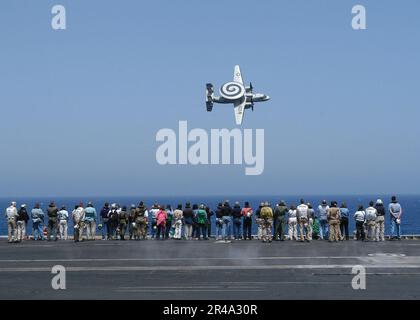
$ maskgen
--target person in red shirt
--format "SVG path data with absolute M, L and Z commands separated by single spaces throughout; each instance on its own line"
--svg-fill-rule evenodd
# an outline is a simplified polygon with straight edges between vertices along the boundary
M 250 239 L 248 240 L 252 240 L 251 234 L 252 224 L 252 219 L 253 211 L 249 204 L 249 202 L 245 202 L 243 209 L 242 207 L 243 224 L 243 239 L 245 240 Z
M 161 234 L 164 241 L 165 237 L 166 224 L 168 216 L 163 206 L 162 205 L 157 213 L 156 218 L 157 229 L 156 240 L 159 240 Z

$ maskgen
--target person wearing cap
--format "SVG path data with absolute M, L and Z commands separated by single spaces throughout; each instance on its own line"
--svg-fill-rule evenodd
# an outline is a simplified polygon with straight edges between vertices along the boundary
M 45 215 L 42 209 L 41 208 L 39 203 L 36 203 L 34 207 L 31 211 L 31 215 L 33 231 L 33 240 L 45 240 L 43 230 L 43 224 Z
M 48 227 L 47 240 L 50 241 L 51 239 L 52 234 L 53 236 L 54 241 L 57 241 L 58 237 L 57 236 L 58 232 L 57 231 L 58 225 L 58 221 L 57 217 L 58 215 L 58 211 L 59 211 L 54 201 L 53 202 L 52 200 L 47 209 L 48 217 Z
M 297 240 L 297 212 L 296 208 L 294 204 L 292 204 L 288 212 L 288 240 Z
M 167 217 L 165 229 L 165 238 L 168 239 L 169 239 L 171 232 L 173 221 L 173 211 L 172 206 L 168 204 L 167 206 L 166 204 L 166 208 L 165 210 L 167 214 Z
M 308 236 L 309 230 L 309 222 L 308 211 L 308 207 L 305 203 L 304 199 L 301 199 L 299 204 L 296 209 L 297 213 L 297 218 L 299 225 L 300 241 L 304 243 L 305 240 L 309 242 L 310 241 Z
M 328 228 L 329 226 L 327 216 L 328 211 L 329 207 L 326 200 L 323 200 L 321 204 L 318 207 L 318 218 L 320 226 L 320 239 L 328 240 L 329 236 L 329 232 Z
M 6 220 L 7 218 L 8 234 L 8 242 L 11 243 L 17 241 L 17 220 L 18 214 L 16 206 L 16 202 L 12 201 L 14 202 L 11 202 L 10 206 L 6 208 L 5 215 Z
M 74 228 L 74 241 L 76 242 L 83 241 L 82 233 L 83 231 L 84 226 L 85 210 L 82 202 L 80 204 L 75 206 L 75 208 L 72 212 L 72 216 Z
M 127 207 L 126 206 L 122 206 L 121 210 L 118 211 L 118 227 L 120 240 L 125 240 L 125 235 L 127 227 L 128 219 L 129 219 L 129 215 L 127 211 Z
M 385 216 L 385 208 L 381 199 L 378 199 L 375 204 L 375 208 L 377 212 L 376 223 L 376 241 L 383 241 L 385 240 L 384 236 L 385 224 L 384 226 Z
M 117 240 L 121 238 L 120 237 L 121 230 L 119 226 L 120 226 L 119 222 L 120 216 L 122 209 L 122 205 L 121 207 L 118 203 L 117 205 L 117 209 L 116 211 L 117 215 L 116 228 L 116 238 Z M 124 235 L 125 233 L 126 227 L 124 230 Z
M 257 210 L 256 211 L 255 216 L 255 220 L 257 227 L 257 238 L 258 240 L 262 240 L 263 230 L 262 226 L 263 224 L 263 220 L 260 216 L 261 210 L 264 206 L 264 202 L 261 202 Z
M 110 215 L 109 213 L 110 218 L 109 223 L 110 221 L 111 231 L 111 239 L 114 240 L 118 240 L 119 234 L 119 214 L 121 210 L 120 209 L 118 204 L 117 203 L 113 203 L 111 206 Z
M 340 222 L 341 240 L 345 240 L 343 239 L 349 240 L 349 210 L 345 202 L 344 201 L 341 205 L 340 210 L 340 214 L 341 218 Z
M 197 219 L 197 215 L 199 207 L 198 204 L 194 204 L 192 205 L 193 215 L 192 233 L 192 238 L 195 239 L 197 238 L 197 233 L 199 232 L 198 227 Z
M 234 206 L 232 210 L 233 224 L 233 231 L 234 239 L 237 240 L 241 240 L 241 230 L 242 220 L 241 222 L 242 214 L 242 210 L 240 206 L 239 202 L 235 202 Z
M 96 210 L 93 205 L 92 202 L 88 202 L 87 206 L 85 209 L 85 215 L 84 222 L 86 229 L 87 240 L 95 240 L 96 232 L 96 224 L 97 214 Z
M 363 205 L 359 205 L 358 208 L 359 209 L 355 212 L 354 217 L 356 225 L 356 240 L 360 240 L 364 241 L 365 239 L 365 235 L 364 226 L 366 213 L 365 213 Z
M 366 224 L 366 240 L 369 241 L 374 240 L 376 231 L 376 227 L 377 211 L 374 206 L 374 202 L 370 200 L 369 205 L 369 207 L 365 209 L 366 214 L 366 218 L 365 216 L 366 221 L 365 226 Z
M 217 207 L 216 212 L 216 241 L 221 240 L 222 240 L 223 232 L 223 204 L 220 202 Z
M 135 218 L 135 239 L 140 240 L 145 240 L 147 236 L 148 217 L 149 215 L 148 211 L 143 201 L 141 201 L 137 207 L 136 209 Z
M 210 239 L 212 236 L 211 232 L 212 228 L 211 229 L 212 225 L 211 218 L 214 214 L 213 210 L 208 206 L 206 206 L 205 211 L 206 209 L 207 217 L 207 222 L 206 227 L 207 233 L 207 237 Z
M 67 240 L 68 238 L 68 224 L 69 214 L 64 205 L 63 205 L 58 213 L 59 232 L 60 240 Z
M 109 203 L 107 202 L 106 202 L 101 210 L 100 214 L 101 220 L 100 226 L 101 225 L 102 240 L 106 240 L 111 238 L 111 229 L 109 223 L 109 217 L 108 215 L 110 211 Z
M 17 241 L 20 242 L 26 238 L 26 228 L 29 217 L 26 207 L 26 204 L 22 204 L 18 212 L 17 223 Z
M 232 232 L 231 228 L 232 222 L 232 209 L 228 201 L 225 201 L 222 208 L 222 217 L 223 221 L 222 236 L 225 241 L 226 242 L 230 240 Z
M 398 202 L 396 196 L 392 196 L 391 201 L 391 202 L 388 207 L 388 210 L 390 214 L 391 222 L 391 239 L 396 239 L 401 240 L 401 221 L 402 213 L 403 211 L 401 206 Z M 395 230 L 397 234 L 395 238 Z
M 128 226 L 129 240 L 132 240 L 135 236 L 134 237 L 135 231 L 135 226 L 136 206 L 135 204 L 131 204 L 130 209 L 128 216 Z
M 174 233 L 173 239 L 180 240 L 181 240 L 182 232 L 182 223 L 183 217 L 182 204 L 178 204 L 178 205 L 173 214 L 174 228 L 175 228 Z
M 272 238 L 273 220 L 273 211 L 268 202 L 265 202 L 263 207 L 261 208 L 260 217 L 263 221 L 262 226 L 262 241 L 265 242 L 272 242 Z
M 184 236 L 185 240 L 191 240 L 192 238 L 192 232 L 193 218 L 194 214 L 190 204 L 190 202 L 187 202 L 183 211 L 183 215 L 184 231 Z
M 312 204 L 308 202 L 307 204 L 308 208 L 308 228 L 307 239 L 310 241 L 312 241 L 313 237 L 313 233 L 315 220 L 315 211 L 312 206 Z
M 286 217 L 288 209 L 284 200 L 281 200 L 276 206 L 275 210 L 274 211 L 274 216 L 273 216 L 275 228 L 274 235 L 274 240 L 277 241 L 284 241 L 286 237 L 286 229 L 287 221 Z
M 252 229 L 252 220 L 253 210 L 250 206 L 248 201 L 246 201 L 243 208 L 242 209 L 241 214 L 243 217 L 243 240 L 248 240 L 246 239 L 252 240 L 252 233 L 251 235 Z
M 333 242 L 333 241 L 337 242 L 341 240 L 340 229 L 340 211 L 338 207 L 337 208 L 337 203 L 336 201 L 332 201 L 327 213 L 327 217 L 329 225 L 329 242 Z
M 157 214 L 159 211 L 159 205 L 156 203 L 155 202 L 150 210 L 150 222 L 151 234 L 151 238 L 154 239 L 156 235 L 157 227 Z

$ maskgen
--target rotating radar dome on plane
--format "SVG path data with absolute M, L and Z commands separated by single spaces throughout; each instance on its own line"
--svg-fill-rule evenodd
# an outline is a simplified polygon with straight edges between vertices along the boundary
M 224 84 L 223 84 L 221 88 L 220 89 L 220 93 L 223 98 L 230 100 L 236 100 L 244 96 L 246 91 L 244 86 L 241 83 L 237 82 L 228 82 Z

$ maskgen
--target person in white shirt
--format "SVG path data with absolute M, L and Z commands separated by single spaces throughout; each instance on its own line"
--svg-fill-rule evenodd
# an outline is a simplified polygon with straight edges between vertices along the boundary
M 376 227 L 377 211 L 375 207 L 374 206 L 374 202 L 370 200 L 369 206 L 366 210 L 366 218 L 365 216 L 366 222 L 366 237 L 368 241 L 373 240 L 375 240 L 374 239 L 376 235 Z
M 11 243 L 15 241 L 17 241 L 17 220 L 18 214 L 16 206 L 16 202 L 11 202 L 10 206 L 6 209 L 5 216 L 7 220 L 8 232 L 8 242 Z
M 305 241 L 305 240 L 309 242 L 309 226 L 308 211 L 308 207 L 305 203 L 304 199 L 300 199 L 300 204 L 296 209 L 297 213 L 297 217 L 299 225 L 300 239 L 301 242 Z
M 80 242 L 78 241 L 83 240 L 82 238 L 82 234 L 84 226 L 85 211 L 82 203 L 81 203 L 77 206 L 76 206 L 72 213 L 72 216 L 74 224 L 74 241 L 76 242 Z
M 364 209 L 362 205 L 360 205 L 354 215 L 354 217 L 356 225 L 356 240 L 360 240 L 364 241 L 365 239 L 364 225 L 365 221 L 365 213 Z
M 157 228 L 157 214 L 159 211 L 159 207 L 157 203 L 155 203 L 149 211 L 150 213 L 151 232 L 151 238 L 154 239 L 156 234 Z
M 177 240 L 181 240 L 182 230 L 182 221 L 183 217 L 182 204 L 179 204 L 174 212 L 173 216 L 175 229 L 173 238 Z
M 297 211 L 295 206 L 293 205 L 291 205 L 290 209 L 288 212 L 288 239 L 291 240 L 297 240 Z
M 59 228 L 59 232 L 60 240 L 67 240 L 68 238 L 68 224 L 69 214 L 65 206 L 62 206 L 59 212 L 58 213 Z

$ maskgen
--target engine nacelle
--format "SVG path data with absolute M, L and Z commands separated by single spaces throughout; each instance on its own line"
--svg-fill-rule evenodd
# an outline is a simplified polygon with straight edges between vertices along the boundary
M 228 100 L 237 100 L 243 97 L 244 96 L 246 91 L 244 86 L 241 83 L 237 82 L 228 82 L 224 84 L 223 84 L 221 88 L 220 89 L 220 95 L 224 98 Z
M 254 111 L 254 103 L 252 102 L 246 102 L 245 107 L 245 109 L 252 109 L 250 110 Z

